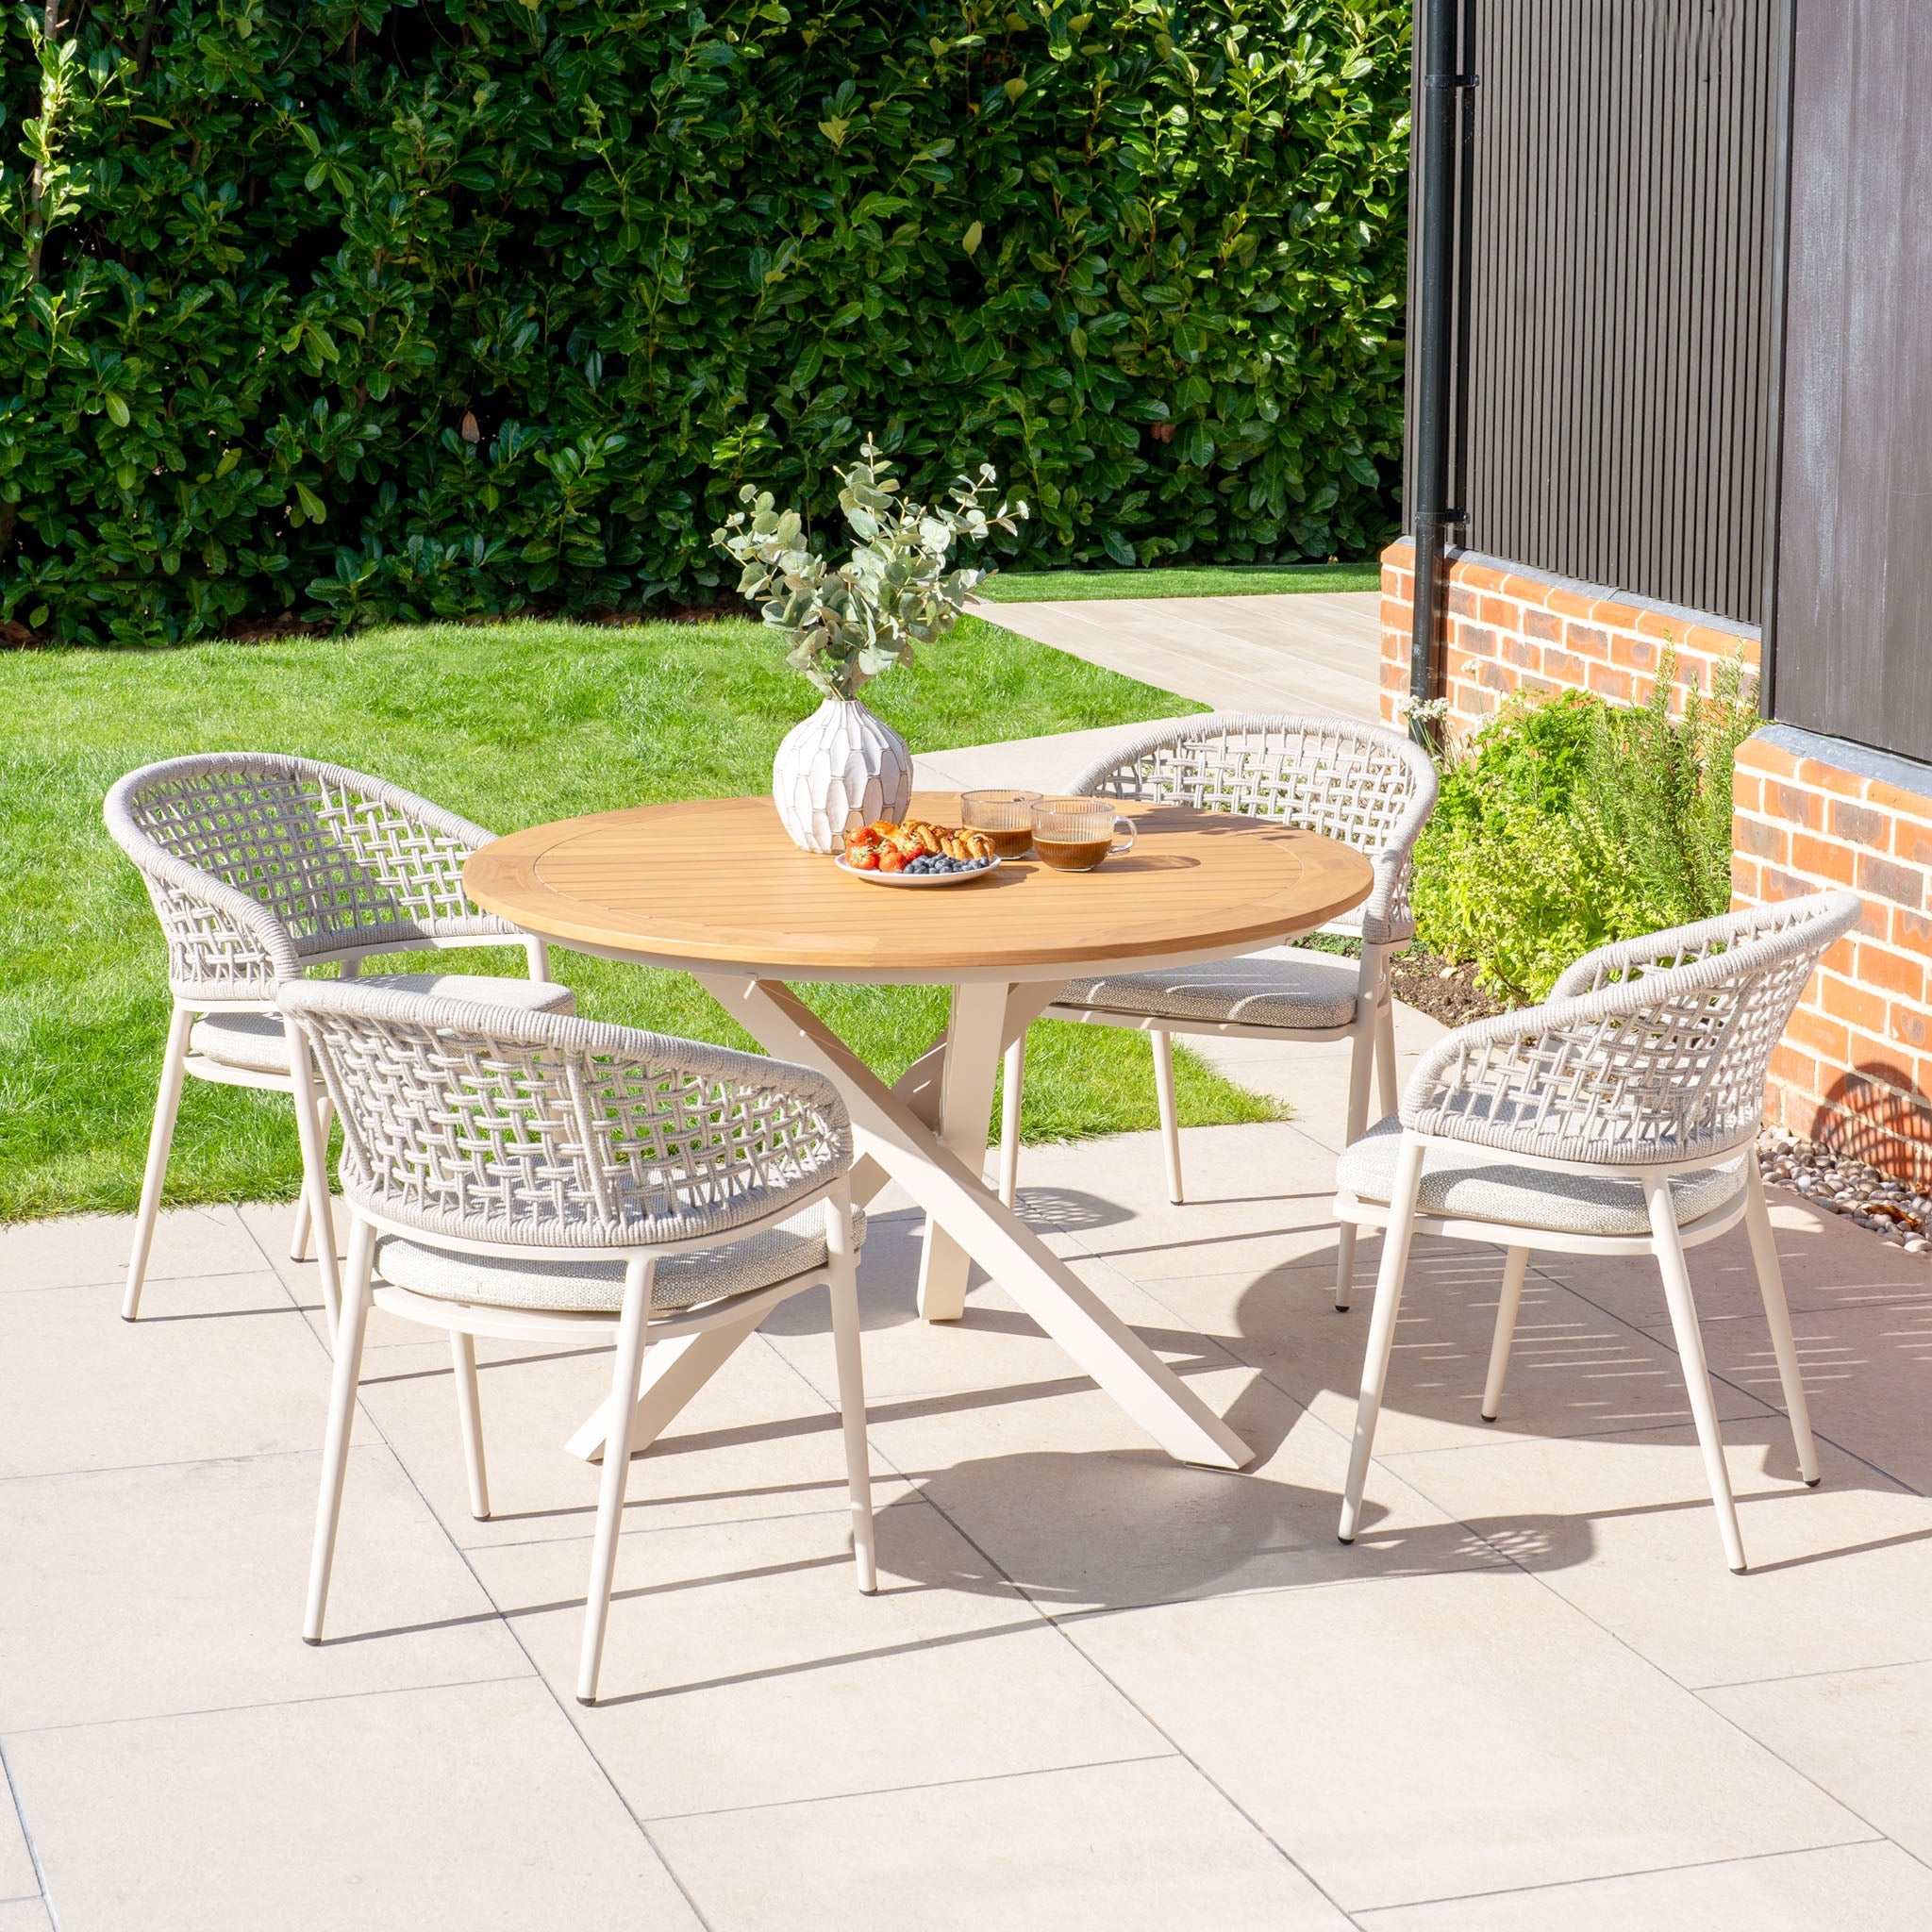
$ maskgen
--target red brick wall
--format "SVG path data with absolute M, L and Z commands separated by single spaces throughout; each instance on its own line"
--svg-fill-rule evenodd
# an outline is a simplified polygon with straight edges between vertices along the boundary
M 1756 634 L 1610 597 L 1595 588 L 1556 580 L 1494 560 L 1463 554 L 1451 557 L 1443 691 L 1454 733 L 1464 736 L 1491 715 L 1508 692 L 1584 689 L 1620 702 L 1641 702 L 1652 692 L 1663 646 L 1676 648 L 1676 685 L 1709 690 L 1718 663 L 1740 655 L 1753 676 L 1759 659 Z M 1398 702 L 1408 694 L 1413 587 L 1413 545 L 1406 539 L 1382 553 L 1382 715 L 1385 723 L 1399 723 Z
M 1827 953 L 1772 1062 L 1767 1118 L 1923 1185 L 1932 1174 L 1932 1007 L 1926 998 L 1932 961 L 1932 915 L 1926 890 L 1932 868 L 1932 797 L 1789 749 L 1759 735 L 1740 747 L 1734 782 L 1734 904 L 1753 906 L 1845 884 L 1857 889 L 1866 906 L 1862 924 Z

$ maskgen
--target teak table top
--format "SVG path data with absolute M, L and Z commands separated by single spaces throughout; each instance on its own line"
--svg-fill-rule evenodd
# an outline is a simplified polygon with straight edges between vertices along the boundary
M 894 890 L 839 873 L 832 858 L 797 850 L 766 797 L 652 805 L 531 827 L 486 845 L 466 862 L 465 886 L 477 904 L 528 930 L 588 950 L 672 965 L 751 967 L 770 977 L 910 983 L 1072 977 L 1079 970 L 1232 956 L 1317 927 L 1363 901 L 1372 887 L 1372 867 L 1357 850 L 1336 841 L 1260 821 L 1162 806 L 1120 806 L 1137 826 L 1137 847 L 1088 874 L 1057 873 L 1034 860 L 1010 861 L 951 889 Z M 908 816 L 958 824 L 958 794 L 916 794 Z

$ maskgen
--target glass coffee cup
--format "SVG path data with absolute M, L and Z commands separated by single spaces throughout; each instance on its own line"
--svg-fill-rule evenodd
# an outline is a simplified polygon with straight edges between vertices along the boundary
M 996 857 L 1013 859 L 1024 856 L 1033 844 L 1033 810 L 1043 795 L 1034 791 L 993 789 L 968 791 L 961 793 L 961 816 L 964 828 L 984 833 L 991 841 Z
M 1136 840 L 1131 821 L 1115 815 L 1108 802 L 1075 798 L 1044 802 L 1033 807 L 1033 846 L 1037 857 L 1047 866 L 1060 871 L 1086 872 L 1098 868 L 1109 855 L 1130 851 Z

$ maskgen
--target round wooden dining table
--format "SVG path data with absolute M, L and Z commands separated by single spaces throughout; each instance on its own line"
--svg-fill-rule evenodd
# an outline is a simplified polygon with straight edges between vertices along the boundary
M 861 1205 L 896 1179 L 927 1216 L 917 1306 L 927 1322 L 958 1320 L 974 1261 L 1176 1460 L 1234 1470 L 1252 1458 L 1246 1446 L 982 1179 L 1000 1056 L 1072 979 L 1234 958 L 1315 930 L 1368 897 L 1372 867 L 1352 846 L 1273 822 L 1160 805 L 1118 807 L 1134 823 L 1136 844 L 1090 873 L 1057 872 L 1035 860 L 1013 860 L 949 888 L 894 888 L 840 872 L 832 858 L 797 850 L 766 797 L 636 807 L 533 827 L 491 842 L 468 859 L 463 882 L 475 903 L 531 933 L 599 957 L 690 972 L 768 1052 L 829 1074 L 847 1102 L 858 1151 L 852 1190 Z M 948 985 L 949 1025 L 890 1087 L 792 991 L 795 982 Z M 649 1351 L 633 1441 L 648 1444 L 744 1338 L 727 1326 Z M 958 795 L 919 793 L 908 816 L 958 824 Z M 579 1455 L 599 1455 L 607 1420 L 599 1413 L 571 1441 Z

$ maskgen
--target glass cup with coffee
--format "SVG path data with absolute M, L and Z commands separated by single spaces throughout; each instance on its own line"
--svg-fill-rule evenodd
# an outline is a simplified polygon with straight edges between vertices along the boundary
M 1037 791 L 995 789 L 966 791 L 961 794 L 961 817 L 965 828 L 984 832 L 992 843 L 994 854 L 1001 858 L 1015 858 L 1024 856 L 1033 844 L 1033 808 L 1041 802 L 1041 794 Z
M 1132 822 L 1116 816 L 1107 802 L 1074 798 L 1043 802 L 1033 808 L 1033 847 L 1040 860 L 1053 869 L 1078 872 L 1094 870 L 1110 855 L 1130 851 L 1136 839 Z

